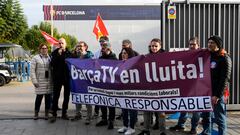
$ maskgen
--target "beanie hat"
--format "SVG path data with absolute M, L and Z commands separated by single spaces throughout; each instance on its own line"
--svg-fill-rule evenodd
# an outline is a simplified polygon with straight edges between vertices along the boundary
M 216 41 L 216 43 L 218 47 L 218 48 L 222 49 L 223 45 L 223 41 L 221 37 L 216 35 L 212 35 L 208 40 L 209 42 L 209 40 L 213 40 L 215 43 Z

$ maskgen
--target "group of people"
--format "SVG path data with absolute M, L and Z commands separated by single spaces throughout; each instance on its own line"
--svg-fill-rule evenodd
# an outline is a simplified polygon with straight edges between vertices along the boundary
M 39 49 L 39 53 L 32 58 L 31 65 L 31 76 L 32 82 L 35 88 L 36 97 L 35 101 L 34 118 L 36 120 L 38 119 L 42 98 L 45 97 L 45 120 L 49 119 L 50 123 L 54 123 L 57 119 L 58 102 L 60 95 L 62 86 L 64 86 L 64 97 L 62 107 L 62 113 L 61 118 L 65 120 L 69 120 L 67 113 L 70 94 L 69 71 L 65 62 L 65 58 L 90 59 L 98 59 L 125 60 L 139 55 L 140 54 L 133 49 L 131 41 L 127 39 L 122 41 L 122 49 L 118 57 L 116 55 L 113 51 L 108 37 L 103 36 L 99 38 L 99 42 L 101 49 L 94 54 L 88 50 L 88 45 L 83 41 L 78 42 L 73 51 L 69 51 L 66 46 L 66 42 L 64 38 L 59 38 L 59 48 L 55 49 L 49 56 L 48 51 L 48 46 L 45 44 L 40 44 Z M 221 37 L 215 35 L 208 38 L 208 49 L 211 54 L 211 67 L 212 95 L 213 112 L 192 112 L 191 127 L 190 134 L 197 134 L 197 127 L 201 116 L 202 118 L 203 130 L 201 134 L 204 135 L 211 135 L 212 116 L 214 115 L 215 122 L 218 126 L 219 135 L 223 135 L 226 134 L 226 107 L 224 98 L 224 94 L 230 78 L 232 65 L 230 57 L 223 48 L 223 42 Z M 144 119 L 142 131 L 137 135 L 150 135 L 150 129 L 153 122 L 153 113 L 156 118 L 152 129 L 160 129 L 160 135 L 166 135 L 166 126 L 165 122 L 166 116 L 164 112 L 157 112 L 145 111 L 143 115 Z M 138 110 L 122 109 L 122 114 L 123 124 L 122 128 L 118 129 L 118 132 L 127 135 L 135 134 L 135 125 L 137 121 Z M 108 129 L 114 129 L 115 111 L 115 107 L 98 106 L 96 105 L 94 109 L 94 116 L 98 116 L 101 109 L 101 120 L 95 124 L 97 126 L 107 126 Z M 165 51 L 162 47 L 162 43 L 160 39 L 154 37 L 146 47 L 149 51 L 149 54 L 164 53 Z M 177 131 L 184 130 L 184 124 L 187 118 L 187 112 L 182 112 L 179 118 L 177 125 L 169 128 L 171 130 Z M 190 51 L 200 49 L 199 39 L 196 37 L 192 37 L 188 43 Z M 93 112 L 92 105 L 86 105 L 87 111 L 87 116 L 85 120 L 86 125 L 90 124 L 93 117 Z M 81 110 L 82 106 L 81 104 L 76 104 L 76 114 L 72 120 L 78 120 L 82 118 Z M 49 112 L 52 112 L 52 117 L 49 118 Z

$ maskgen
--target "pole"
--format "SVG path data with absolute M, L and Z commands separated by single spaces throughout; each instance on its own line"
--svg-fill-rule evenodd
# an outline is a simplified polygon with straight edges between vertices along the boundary
M 50 11 L 51 17 L 51 35 L 53 38 L 53 9 L 52 0 L 51 0 L 51 4 L 50 2 L 51 6 L 50 10 L 52 11 Z M 53 51 L 53 44 L 51 44 L 51 51 Z

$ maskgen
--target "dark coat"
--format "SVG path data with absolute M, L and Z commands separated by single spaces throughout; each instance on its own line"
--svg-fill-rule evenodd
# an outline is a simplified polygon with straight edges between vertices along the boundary
M 87 51 L 87 53 L 83 56 L 83 60 L 84 59 L 92 58 L 94 56 L 92 52 L 91 51 Z M 73 52 L 71 56 L 71 58 L 80 58 L 80 54 L 78 54 L 75 52 Z
M 68 83 L 69 81 L 69 71 L 67 65 L 65 61 L 66 58 L 70 58 L 71 56 L 71 52 L 66 49 L 67 50 L 60 55 L 58 52 L 59 48 L 58 48 L 52 52 L 51 57 L 51 65 L 53 81 L 54 84 L 59 83 L 66 83 L 64 82 Z
M 110 59 L 117 60 L 116 54 L 112 52 L 111 51 L 108 55 L 104 55 L 104 54 L 100 57 L 98 58 L 101 59 Z
M 232 62 L 230 57 L 225 53 L 224 55 L 220 55 L 217 53 L 211 53 L 211 72 L 212 90 L 212 96 L 216 96 L 216 97 L 220 98 L 224 95 L 223 94 L 228 82 L 230 79 L 232 67 Z
M 133 57 L 136 56 L 138 56 L 140 54 L 134 50 L 133 51 Z M 122 52 L 120 52 L 119 55 L 118 59 L 119 57 L 119 60 L 122 60 Z

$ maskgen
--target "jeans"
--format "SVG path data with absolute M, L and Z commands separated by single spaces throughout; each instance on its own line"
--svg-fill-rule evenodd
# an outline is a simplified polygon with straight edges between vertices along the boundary
M 154 112 L 148 111 L 144 111 L 144 115 L 143 113 L 144 119 L 144 130 L 150 130 L 152 116 Z M 166 118 L 165 113 L 161 112 L 159 114 L 159 119 L 160 131 L 164 131 L 166 129 L 166 125 L 164 124 L 166 124 L 165 120 Z
M 191 124 L 191 129 L 194 130 L 197 128 L 200 117 L 200 112 L 194 112 L 192 113 Z M 180 116 L 178 120 L 178 126 L 183 127 L 184 127 L 184 125 L 187 119 L 187 114 L 189 113 L 183 112 L 180 114 Z
M 215 119 L 215 122 L 218 126 L 218 135 L 226 135 L 226 126 L 227 128 L 226 121 L 226 104 L 224 102 L 224 97 L 221 97 L 218 102 L 218 103 L 213 106 L 213 110 Z M 210 122 L 212 122 L 211 118 L 212 114 L 211 112 L 205 112 L 202 114 L 203 120 L 203 133 L 207 135 L 211 135 L 212 123 Z
M 201 134 L 204 135 L 211 135 L 212 125 L 211 118 L 212 112 L 202 112 L 202 122 L 203 130 Z
M 87 112 L 87 119 L 91 119 L 92 117 L 92 105 L 86 104 Z M 82 104 L 77 104 L 75 105 L 76 107 L 76 114 L 80 114 L 81 116 Z
M 100 114 L 99 113 L 100 106 L 96 105 L 95 105 L 94 109 L 94 113 L 96 114 Z
M 224 97 L 221 97 L 216 105 L 213 106 L 215 121 L 215 122 L 218 126 L 218 135 L 225 135 L 226 133 L 226 126 L 227 128 L 226 121 L 226 104 L 224 102 Z
M 125 127 L 129 127 L 133 129 L 134 129 L 135 124 L 137 120 L 137 118 L 138 112 L 135 110 L 126 109 L 122 109 L 123 117 L 123 124 Z M 129 118 L 130 115 L 130 120 Z

